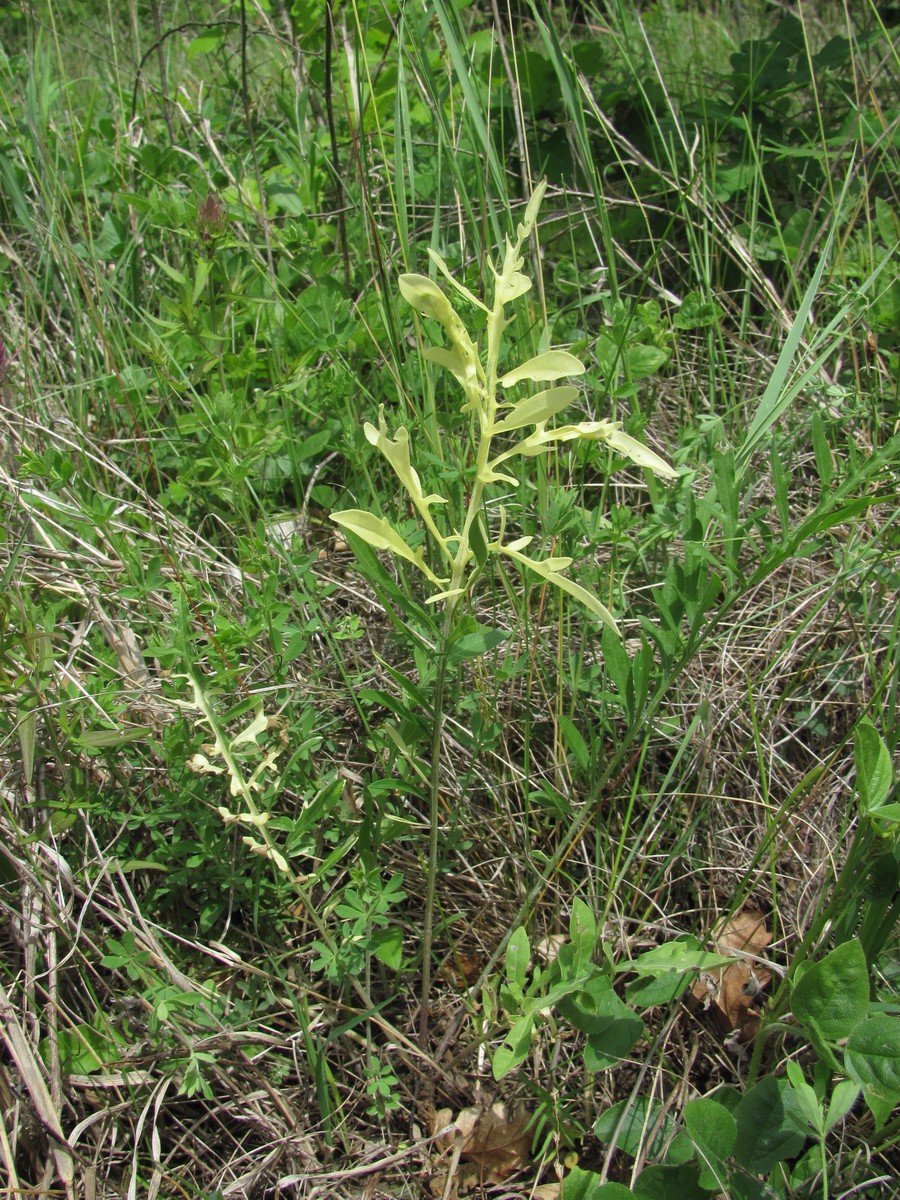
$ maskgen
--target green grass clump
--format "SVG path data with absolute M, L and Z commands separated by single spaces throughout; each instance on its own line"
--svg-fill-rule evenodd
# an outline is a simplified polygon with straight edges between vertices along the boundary
M 11 1188 L 204 1195 L 308 1186 L 346 1197 L 372 1176 L 389 1195 L 482 1191 L 596 1197 L 895 1195 L 897 1077 L 898 403 L 900 307 L 896 36 L 874 5 L 854 14 L 770 13 L 766 6 L 488 5 L 141 5 L 109 11 L 53 0 L 0 16 L 0 573 L 0 868 L 7 1058 L 15 1067 L 1 1149 Z

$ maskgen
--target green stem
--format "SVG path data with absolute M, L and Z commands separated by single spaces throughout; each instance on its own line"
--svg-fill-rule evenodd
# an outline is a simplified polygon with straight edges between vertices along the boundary
M 456 605 L 452 599 L 447 604 L 442 631 L 438 669 L 434 692 L 429 801 L 429 838 L 424 919 L 421 1000 L 419 1018 L 419 1043 L 423 1052 L 427 1054 L 428 1044 L 429 1002 L 431 986 L 432 950 L 434 931 L 434 916 L 438 862 L 441 751 L 448 654 Z

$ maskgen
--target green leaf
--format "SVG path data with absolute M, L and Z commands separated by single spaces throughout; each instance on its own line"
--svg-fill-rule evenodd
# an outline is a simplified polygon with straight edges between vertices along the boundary
M 849 1080 L 843 1080 L 835 1086 L 828 1106 L 824 1121 L 824 1131 L 828 1132 L 848 1114 L 859 1096 L 859 1088 L 855 1081 Z
M 372 935 L 372 943 L 375 956 L 393 971 L 400 971 L 402 964 L 402 946 L 403 942 L 402 929 L 398 927 L 388 929 L 376 930 Z
M 632 379 L 643 379 L 656 373 L 668 360 L 668 352 L 655 346 L 643 344 L 629 346 L 624 355 Z
M 699 1098 L 686 1103 L 684 1110 L 685 1125 L 689 1136 L 697 1151 L 702 1165 L 699 1184 L 712 1190 L 723 1187 L 727 1172 L 723 1162 L 732 1154 L 737 1138 L 737 1129 L 735 1119 L 729 1111 L 712 1099 Z
M 853 1030 L 868 1014 L 869 984 L 865 954 L 858 941 L 854 940 L 842 944 L 819 962 L 812 964 L 792 990 L 792 1007 L 794 1015 L 799 1022 L 821 1033 L 826 1041 L 835 1042 L 849 1036 Z
M 187 60 L 191 61 L 203 55 L 219 52 L 223 44 L 224 34 L 218 31 L 211 31 L 193 38 L 187 47 L 186 54 Z
M 831 449 L 828 443 L 823 419 L 820 412 L 816 410 L 813 415 L 811 426 L 811 435 L 817 470 L 823 490 L 830 488 L 833 476 L 833 462 Z
M 712 970 L 734 963 L 734 957 L 717 954 L 700 950 L 692 938 L 691 942 L 677 940 L 666 943 L 642 954 L 636 959 L 620 962 L 616 967 L 617 972 L 625 972 L 656 976 L 671 972 L 679 974 Z
M 570 353 L 559 350 L 551 350 L 528 360 L 502 377 L 499 382 L 503 388 L 508 388 L 524 380 L 531 380 L 536 382 L 553 381 L 563 377 L 583 374 L 587 368 L 582 362 Z
M 560 1195 L 561 1200 L 633 1200 L 634 1193 L 624 1185 L 617 1183 L 601 1183 L 599 1174 L 575 1166 L 566 1176 L 563 1182 Z
M 845 1048 L 844 1062 L 849 1076 L 869 1094 L 894 1105 L 900 1103 L 900 1019 L 883 1013 L 876 1013 L 856 1026 L 850 1035 Z
M 110 1038 L 88 1024 L 80 1024 L 71 1028 L 58 1030 L 57 1038 L 60 1066 L 63 1074 L 85 1075 L 103 1070 L 109 1062 L 115 1061 L 121 1055 L 121 1048 Z M 49 1039 L 42 1039 L 39 1048 L 45 1063 L 50 1064 L 50 1048 Z
M 563 713 L 558 716 L 558 722 L 567 748 L 573 755 L 579 767 L 585 772 L 589 769 L 591 761 L 590 751 L 584 738 L 572 719 Z
M 510 1030 L 501 1046 L 494 1052 L 492 1069 L 495 1080 L 500 1080 L 524 1061 L 530 1051 L 534 1024 L 534 1017 L 530 1012 L 518 1020 Z
M 854 730 L 854 754 L 857 772 L 856 784 L 861 812 L 873 815 L 884 805 L 891 788 L 893 771 L 890 754 L 873 723 L 867 718 L 862 718 Z
M 675 1130 L 675 1124 L 660 1102 L 640 1094 L 632 1100 L 622 1100 L 601 1114 L 594 1126 L 594 1135 L 605 1145 L 611 1145 L 614 1133 L 616 1147 L 633 1158 L 642 1152 L 646 1159 L 659 1159 Z
M 569 935 L 573 952 L 571 974 L 576 975 L 587 971 L 590 967 L 597 944 L 598 933 L 596 919 L 593 909 L 577 895 L 573 900 L 569 926 Z
M 505 967 L 507 981 L 511 984 L 517 984 L 524 992 L 527 976 L 527 972 L 531 959 L 531 951 L 529 939 L 526 930 L 520 926 L 511 935 L 507 944 L 505 955 Z
M 802 1148 L 807 1136 L 806 1122 L 790 1086 L 786 1080 L 767 1075 L 740 1099 L 733 1113 L 736 1122 L 737 1136 L 733 1152 L 738 1162 L 754 1173 L 767 1174 L 777 1163 L 795 1157 Z
M 709 1200 L 709 1193 L 700 1185 L 698 1168 L 694 1161 L 678 1165 L 653 1165 L 644 1169 L 635 1182 L 633 1191 L 638 1200 Z
M 464 660 L 480 657 L 494 649 L 509 637 L 508 631 L 485 627 L 480 627 L 475 631 L 465 634 L 453 641 L 448 652 L 448 666 L 455 667 Z

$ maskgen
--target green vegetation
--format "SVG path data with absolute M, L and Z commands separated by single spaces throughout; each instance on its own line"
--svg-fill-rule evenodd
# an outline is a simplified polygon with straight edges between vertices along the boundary
M 98 1196 L 522 1196 L 576 1200 L 894 1196 L 900 1165 L 900 797 L 897 792 L 900 511 L 900 36 L 878 10 L 679 3 L 559 6 L 294 0 L 88 6 L 77 0 L 38 0 L 0 15 L 0 936 L 3 942 L 0 1154 L 11 1188 Z

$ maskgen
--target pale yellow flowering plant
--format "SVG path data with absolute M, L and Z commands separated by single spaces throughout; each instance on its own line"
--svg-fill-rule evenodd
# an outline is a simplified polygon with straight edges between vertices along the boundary
M 365 438 L 383 454 L 405 489 L 436 549 L 437 559 L 428 560 L 424 546 L 413 548 L 387 519 L 364 510 L 352 509 L 332 514 L 332 520 L 376 549 L 387 550 L 414 565 L 434 588 L 428 603 L 444 603 L 448 627 L 459 600 L 473 584 L 476 571 L 491 553 L 513 560 L 575 598 L 615 630 L 614 618 L 596 596 L 564 573 L 573 560 L 569 557 L 532 558 L 523 553 L 534 538 L 525 535 L 505 542 L 506 511 L 500 506 L 497 534 L 489 541 L 484 516 L 486 489 L 495 484 L 516 485 L 518 481 L 501 469 L 514 456 L 534 457 L 561 443 L 579 439 L 602 441 L 640 466 L 668 478 L 677 474 L 662 458 L 623 431 L 620 422 L 605 420 L 556 425 L 550 423 L 577 399 L 578 388 L 558 381 L 585 373 L 585 364 L 566 350 L 552 348 L 500 374 L 499 363 L 504 331 L 509 323 L 506 307 L 529 292 L 533 283 L 523 272 L 523 248 L 533 232 L 546 185 L 544 180 L 535 189 L 513 241 L 507 238 L 501 266 L 488 263 L 494 281 L 492 303 L 488 306 L 452 276 L 444 260 L 431 249 L 431 259 L 450 287 L 485 315 L 484 356 L 443 289 L 434 281 L 420 274 L 400 275 L 399 290 L 404 299 L 421 315 L 441 325 L 448 344 L 425 350 L 426 359 L 451 373 L 463 391 L 462 411 L 472 414 L 476 470 L 460 528 L 443 530 L 435 509 L 448 504 L 446 497 L 425 493 L 411 458 L 410 431 L 401 425 L 391 438 L 381 405 L 377 427 L 366 421 Z M 554 385 L 520 399 L 507 399 L 507 393 L 523 383 Z
M 534 538 L 525 535 L 505 541 L 507 513 L 500 505 L 493 538 L 489 533 L 485 513 L 488 489 L 497 484 L 517 486 L 518 481 L 502 468 L 515 456 L 534 457 L 559 444 L 581 438 L 603 442 L 641 466 L 667 478 L 676 474 L 664 460 L 621 430 L 620 423 L 606 420 L 556 425 L 550 423 L 577 399 L 578 388 L 559 381 L 585 373 L 585 365 L 567 350 L 549 349 L 512 368 L 499 369 L 504 332 L 510 322 L 506 307 L 530 292 L 533 282 L 522 272 L 523 248 L 533 232 L 547 183 L 540 183 L 533 193 L 513 242 L 507 237 L 501 265 L 487 264 L 494 279 L 490 306 L 453 277 L 442 258 L 430 250 L 432 261 L 453 292 L 463 297 L 484 317 L 483 354 L 441 285 L 420 274 L 403 274 L 398 281 L 401 295 L 420 315 L 441 325 L 447 343 L 425 350 L 425 359 L 451 373 L 463 392 L 462 412 L 471 414 L 474 474 L 464 478 L 469 497 L 456 527 L 440 513 L 452 510 L 448 497 L 426 493 L 412 461 L 410 431 L 401 425 L 391 437 L 382 405 L 376 426 L 366 421 L 366 439 L 383 454 L 403 486 L 434 546 L 429 558 L 424 545 L 411 545 L 386 518 L 357 508 L 332 514 L 333 521 L 377 550 L 387 550 L 412 564 L 432 585 L 428 603 L 445 605 L 431 706 L 431 761 L 429 799 L 429 852 L 422 941 L 422 991 L 419 1035 L 423 1050 L 427 1047 L 432 944 L 438 863 L 439 787 L 446 674 L 459 601 L 471 590 L 479 572 L 492 555 L 511 560 L 575 598 L 615 631 L 615 620 L 598 598 L 564 573 L 573 560 L 568 557 L 533 558 L 523 553 Z M 507 398 L 522 383 L 553 385 L 521 398 Z

